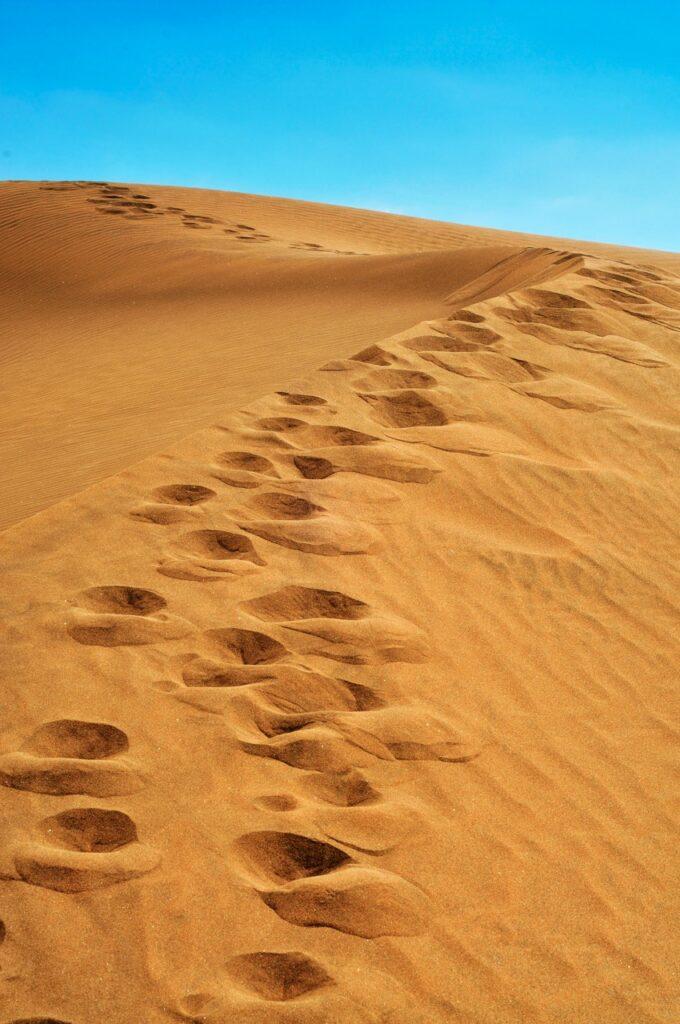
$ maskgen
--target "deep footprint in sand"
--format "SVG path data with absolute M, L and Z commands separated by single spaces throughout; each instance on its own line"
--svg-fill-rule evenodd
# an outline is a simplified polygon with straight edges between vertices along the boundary
M 286 392 L 287 391 L 280 391 L 276 393 L 283 399 L 286 404 L 297 406 L 321 406 L 327 404 L 326 399 L 319 396 L 306 394 Z
M 290 883 L 286 887 L 261 893 L 261 897 L 267 906 L 289 923 L 304 927 L 327 927 L 352 935 L 367 938 L 416 935 L 424 930 L 427 909 L 425 898 L 416 888 L 396 875 L 378 869 L 349 866 L 341 871 Z
M 165 503 L 186 506 L 192 506 L 206 501 L 215 496 L 216 492 L 210 488 L 195 484 L 177 484 L 163 486 L 156 489 L 152 494 L 156 500 Z
M 217 529 L 204 529 L 185 534 L 177 540 L 173 547 L 177 552 L 176 556 L 162 559 L 158 565 L 158 572 L 163 575 L 184 580 L 197 581 L 208 581 L 218 579 L 225 574 L 241 577 L 250 574 L 265 563 L 256 550 L 251 540 L 242 534 Z
M 182 619 L 166 611 L 167 603 L 163 597 L 155 592 L 137 587 L 116 585 L 93 587 L 81 592 L 75 599 L 75 607 L 71 610 L 68 631 L 71 637 L 80 644 L 111 647 L 116 646 L 152 644 L 164 640 L 180 638 L 188 633 L 191 627 Z
M 227 451 L 218 456 L 212 474 L 216 479 L 231 486 L 245 488 L 255 488 L 261 486 L 266 479 L 277 479 L 279 475 L 273 463 L 266 457 L 256 453 L 244 451 Z
M 419 892 L 398 876 L 386 871 L 359 867 L 351 856 L 338 847 L 320 840 L 290 832 L 263 831 L 246 834 L 235 841 L 234 850 L 247 876 L 251 877 L 264 902 L 280 916 L 291 923 L 306 926 L 324 926 L 364 937 L 413 934 L 420 930 L 422 898 Z M 261 891 L 258 886 L 268 883 L 276 885 L 277 889 Z
M 300 586 L 288 586 L 279 590 L 245 602 L 244 607 L 259 618 L 274 621 L 288 621 L 314 618 L 357 619 L 370 613 L 369 606 L 364 602 L 340 592 Z
M 399 448 L 394 443 L 383 444 L 367 447 L 313 449 L 311 453 L 302 453 L 291 458 L 295 468 L 302 477 L 309 480 L 324 479 L 339 473 L 350 473 L 403 483 L 427 484 L 440 472 L 441 468 L 420 455 L 416 456 Z
M 217 495 L 213 489 L 201 485 L 191 484 L 176 484 L 156 488 L 151 495 L 151 500 L 130 511 L 130 515 L 136 519 L 161 525 L 167 525 L 184 521 L 191 521 L 198 507 Z
M 304 878 L 314 877 L 336 871 L 352 862 L 352 858 L 339 848 L 323 841 L 295 833 L 269 830 L 249 833 L 235 840 L 234 851 L 244 871 L 258 882 L 283 884 Z
M 449 423 L 449 417 L 440 407 L 416 390 L 404 390 L 393 394 L 359 394 L 360 398 L 370 405 L 376 419 L 383 425 L 401 427 L 424 426 L 441 426 Z
M 346 426 L 334 425 L 315 425 L 290 417 L 269 417 L 256 420 L 256 426 L 262 430 L 278 434 L 282 434 L 288 444 L 298 447 L 310 448 L 367 446 L 376 444 L 381 439 Z
M 296 647 L 301 653 L 314 654 L 350 664 L 380 663 L 400 661 L 413 662 L 424 660 L 425 654 L 422 635 L 414 626 L 393 616 L 377 615 L 365 602 L 340 592 L 292 585 L 242 603 L 242 609 L 261 620 L 283 623 L 282 627 L 295 633 Z
M 377 369 L 365 376 L 352 381 L 354 387 L 360 392 L 380 392 L 401 389 L 409 390 L 428 389 L 434 387 L 437 383 L 436 379 L 430 374 L 417 370 L 393 369 Z
M 341 776 L 355 769 L 374 766 L 376 758 L 387 761 L 396 760 L 386 746 L 374 741 L 369 751 L 367 742 L 359 747 L 326 725 L 311 725 L 292 735 L 277 736 L 267 742 L 241 741 L 241 748 L 248 754 L 277 761 L 288 766 L 302 771 Z
M 129 816 L 121 811 L 90 807 L 80 807 L 58 813 L 45 819 L 37 825 L 35 839 L 25 842 L 15 851 L 14 861 L 19 877 L 30 884 L 66 893 L 76 893 L 121 883 L 147 873 L 157 866 L 160 860 L 160 853 L 139 841 L 135 824 Z
M 332 976 L 316 961 L 305 954 L 298 952 L 255 952 L 232 957 L 224 968 L 235 984 L 263 999 L 278 1002 L 295 1000 L 333 984 Z
M 128 736 L 122 730 L 107 723 L 62 719 L 39 726 L 19 750 L 0 756 L 0 784 L 11 788 L 55 795 L 79 794 L 103 797 L 131 793 L 144 786 L 144 777 L 135 764 L 125 757 L 129 748 Z
M 242 510 L 249 518 L 240 520 L 238 525 L 245 531 L 279 546 L 314 554 L 329 556 L 364 553 L 377 549 L 380 545 L 380 536 L 374 529 L 359 522 L 355 519 L 351 520 L 329 513 L 325 508 L 297 495 L 269 492 L 257 496 Z M 264 518 L 257 518 L 258 512 Z

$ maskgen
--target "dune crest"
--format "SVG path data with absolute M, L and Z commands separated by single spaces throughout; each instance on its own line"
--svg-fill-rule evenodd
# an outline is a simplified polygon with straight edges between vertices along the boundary
M 7 703 L 0 772 L 5 830 L 2 857 L 3 1018 L 76 1024 L 185 1021 L 310 1024 L 598 1021 L 671 1022 L 674 1002 L 674 921 L 670 908 L 675 850 L 669 746 L 678 738 L 669 703 L 677 597 L 670 570 L 677 550 L 678 347 L 680 278 L 659 268 L 544 247 L 520 250 L 451 288 L 445 311 L 332 361 L 157 455 L 5 531 L 0 537 L 5 583 L 0 601 L 7 642 L 1 668 Z M 119 218 L 143 216 L 147 200 L 105 186 L 98 207 Z M 211 222 L 184 217 L 196 233 Z

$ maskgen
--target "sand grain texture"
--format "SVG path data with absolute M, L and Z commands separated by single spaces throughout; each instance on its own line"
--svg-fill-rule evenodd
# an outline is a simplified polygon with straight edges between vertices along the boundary
M 260 396 L 246 405 L 229 389 L 214 424 L 1 533 L 4 724 L 0 762 L 3 821 L 0 1015 L 5 1022 L 273 1024 L 446 1024 L 669 1023 L 677 1019 L 676 803 L 677 511 L 679 276 L 672 256 L 532 245 L 441 226 L 442 252 L 412 258 L 433 290 L 405 296 L 388 314 L 372 284 L 342 325 L 337 294 L 318 283 L 341 258 L 354 266 L 341 287 L 361 291 L 363 258 L 293 250 L 320 317 L 319 348 L 301 346 L 298 379 L 289 355 L 249 384 Z M 106 217 L 91 203 L 81 217 L 122 222 L 111 276 L 139 270 L 128 217 L 154 216 L 114 203 Z M 118 185 L 56 191 L 58 202 L 166 202 L 186 191 L 129 187 L 154 199 L 128 200 Z M 119 317 L 124 296 L 167 324 L 179 307 L 153 308 L 150 276 L 138 291 L 117 279 L 117 298 L 95 315 Z M 407 226 L 366 214 L 364 249 L 408 246 Z M 288 205 L 272 200 L 268 222 L 246 214 L 255 199 L 226 196 L 252 231 L 283 237 Z M 57 281 L 39 314 L 58 351 L 67 343 Z M 358 248 L 359 214 L 346 210 L 334 226 L 336 248 Z M 317 208 L 301 205 L 299 235 L 322 245 Z M 21 288 L 37 288 L 35 264 L 6 257 Z M 100 262 L 80 285 L 83 310 L 90 288 L 104 288 Z M 195 218 L 181 230 L 204 236 L 225 226 Z M 165 356 L 174 374 L 183 343 L 180 327 Z M 58 496 L 52 485 L 25 498 L 25 508 Z M 190 414 L 209 414 L 224 380 Z M 207 296 L 197 338 L 220 303 Z M 116 459 L 128 449 L 103 425 Z M 97 356 L 112 353 L 103 327 Z M 77 389 L 90 371 L 80 368 L 70 382 Z M 266 301 L 255 290 L 250 316 Z M 281 306 L 261 313 L 285 321 Z M 148 441 L 157 447 L 168 420 Z

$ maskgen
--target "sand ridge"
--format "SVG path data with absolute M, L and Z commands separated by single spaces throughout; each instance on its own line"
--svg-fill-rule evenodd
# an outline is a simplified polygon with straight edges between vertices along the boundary
M 0 769 L 6 829 L 2 857 L 3 959 L 10 981 L 0 999 L 6 1020 L 196 1022 L 436 1022 L 671 1021 L 675 1015 L 672 891 L 675 855 L 671 745 L 678 737 L 670 702 L 677 601 L 677 405 L 680 280 L 664 270 L 545 247 L 519 250 L 449 289 L 446 311 L 344 356 L 237 411 L 226 411 L 213 427 L 9 529 L 1 537 L 7 714 Z

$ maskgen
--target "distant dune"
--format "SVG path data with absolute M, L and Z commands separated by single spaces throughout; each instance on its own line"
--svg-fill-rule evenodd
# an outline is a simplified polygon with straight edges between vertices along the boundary
M 677 1020 L 677 707 L 680 256 L 538 238 L 303 203 L 196 190 L 86 183 L 8 184 L 2 187 L 2 463 L 4 531 L 1 535 L 4 723 L 0 760 L 3 831 L 0 886 L 1 1020 L 16 1024 L 669 1024 Z

